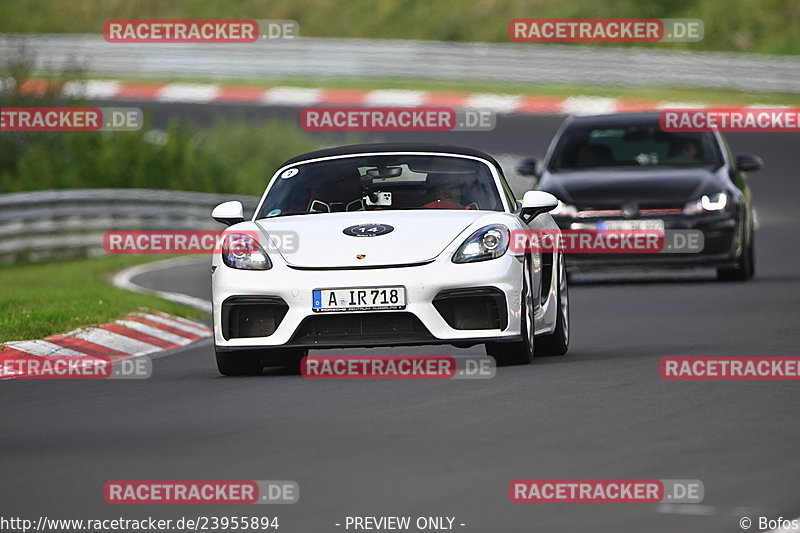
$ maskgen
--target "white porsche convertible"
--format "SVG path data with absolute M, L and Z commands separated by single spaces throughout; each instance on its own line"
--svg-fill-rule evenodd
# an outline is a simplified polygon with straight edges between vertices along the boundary
M 445 344 L 463 348 L 483 343 L 499 365 L 525 364 L 536 355 L 565 355 L 569 341 L 569 299 L 565 266 L 562 254 L 510 249 L 511 234 L 518 230 L 559 230 L 548 212 L 558 205 L 554 196 L 542 191 L 528 191 L 521 202 L 515 199 L 498 163 L 490 156 L 477 150 L 430 144 L 369 144 L 322 150 L 292 158 L 275 172 L 251 220 L 244 221 L 242 203 L 229 201 L 214 208 L 213 219 L 228 225 L 212 264 L 214 338 L 218 368 L 225 375 L 258 374 L 267 366 L 297 364 L 308 349 Z

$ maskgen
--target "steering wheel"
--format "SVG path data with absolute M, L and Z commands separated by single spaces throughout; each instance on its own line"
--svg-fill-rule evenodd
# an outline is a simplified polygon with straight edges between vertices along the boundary
M 436 200 L 423 205 L 424 208 L 443 209 L 465 209 L 465 207 L 450 201 L 444 200 Z

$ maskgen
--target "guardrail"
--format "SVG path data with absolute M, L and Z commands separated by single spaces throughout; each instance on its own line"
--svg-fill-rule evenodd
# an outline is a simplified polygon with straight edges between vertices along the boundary
M 136 189 L 68 189 L 5 194 L 0 196 L 0 262 L 7 263 L 18 261 L 38 261 L 56 258 L 103 255 L 103 233 L 114 230 L 216 230 L 224 228 L 210 217 L 213 206 L 226 201 L 237 200 L 242 201 L 246 216 L 252 216 L 260 197 L 160 190 Z
M 88 72 L 117 76 L 198 77 L 213 79 L 261 77 L 311 77 L 400 78 L 537 83 L 695 87 L 735 89 L 759 92 L 800 93 L 800 58 L 795 56 L 677 51 L 653 49 L 519 43 L 469 43 L 376 39 L 301 38 L 275 41 L 268 44 L 107 44 L 100 35 L 0 34 L 0 57 L 11 57 L 23 42 L 36 56 L 36 68 L 41 70 L 60 69 L 80 66 Z
M 255 196 L 144 189 L 108 189 L 69 189 L 0 194 L 0 263 L 103 255 L 103 233 L 114 230 L 219 230 L 224 228 L 210 217 L 212 209 L 220 203 L 237 199 L 243 203 L 245 219 L 251 217 L 261 197 Z M 513 191 L 520 197 L 535 186 L 535 180 L 516 173 L 515 167 L 523 156 L 511 154 L 500 154 L 496 156 Z

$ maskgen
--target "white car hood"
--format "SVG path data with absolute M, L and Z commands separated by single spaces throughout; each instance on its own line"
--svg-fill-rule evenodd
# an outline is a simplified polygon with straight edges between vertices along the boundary
M 281 255 L 289 265 L 308 268 L 355 267 L 368 267 L 419 263 L 436 258 L 458 235 L 479 218 L 497 213 L 484 211 L 460 210 L 411 210 L 403 211 L 332 213 L 288 216 L 263 219 L 256 221 L 260 228 L 269 235 L 278 236 L 287 232 L 296 232 L 296 247 L 280 246 Z M 388 224 L 394 228 L 391 232 L 373 237 L 357 237 L 346 235 L 344 229 L 357 224 Z

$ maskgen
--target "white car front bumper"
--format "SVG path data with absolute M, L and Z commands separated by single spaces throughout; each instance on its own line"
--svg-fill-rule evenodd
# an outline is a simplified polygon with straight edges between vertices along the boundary
M 523 267 L 522 258 L 508 253 L 500 258 L 476 263 L 454 264 L 446 253 L 432 262 L 418 266 L 348 269 L 302 270 L 290 267 L 283 262 L 275 262 L 269 271 L 252 271 L 233 269 L 220 263 L 213 269 L 212 282 L 215 344 L 219 350 L 290 346 L 318 348 L 462 343 L 466 344 L 489 341 L 512 341 L 520 338 L 520 299 Z M 445 290 L 484 288 L 494 289 L 505 309 L 498 309 L 499 327 L 488 329 L 459 329 L 452 327 L 434 305 L 434 298 Z M 312 311 L 312 293 L 313 289 L 371 287 L 403 285 L 406 289 L 407 305 L 403 311 L 366 311 L 319 313 Z M 231 302 L 251 297 L 254 305 L 258 305 L 259 298 L 272 297 L 276 303 L 281 299 L 288 308 L 274 331 L 266 336 L 235 336 L 229 321 L 223 328 L 223 320 L 234 321 Z M 381 320 L 383 329 L 372 330 L 367 321 L 363 332 L 353 320 L 344 333 L 328 326 L 347 322 L 325 317 L 368 314 Z M 399 317 L 397 332 L 385 325 Z M 402 325 L 418 319 L 419 323 L 413 331 Z M 377 317 L 385 313 L 406 313 L 410 315 Z M 227 312 L 223 314 L 223 304 L 228 300 Z M 315 335 L 308 336 L 309 328 L 315 331 Z M 259 328 L 250 327 L 248 335 Z M 373 317 L 360 317 L 368 321 Z

